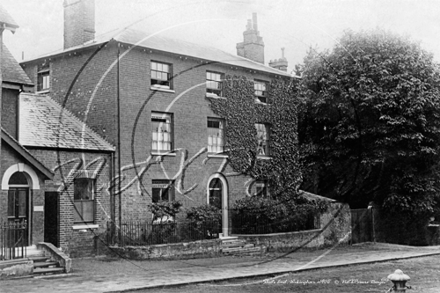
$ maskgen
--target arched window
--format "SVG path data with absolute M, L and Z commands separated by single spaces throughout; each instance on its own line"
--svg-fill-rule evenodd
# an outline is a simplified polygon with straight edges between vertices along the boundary
M 209 186 L 209 205 L 215 206 L 216 207 L 220 209 L 222 208 L 222 188 L 223 188 L 221 180 L 218 178 L 213 178 L 210 183 Z

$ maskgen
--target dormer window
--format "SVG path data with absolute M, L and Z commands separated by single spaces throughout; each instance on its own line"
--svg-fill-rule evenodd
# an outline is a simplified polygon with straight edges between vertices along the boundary
M 37 91 L 48 91 L 50 88 L 50 67 L 48 63 L 46 63 L 38 67 L 37 76 Z

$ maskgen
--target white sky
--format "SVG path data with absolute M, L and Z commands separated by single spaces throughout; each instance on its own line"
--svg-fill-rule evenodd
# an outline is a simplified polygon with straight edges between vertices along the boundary
M 408 36 L 415 41 L 419 41 L 424 49 L 434 54 L 436 60 L 440 62 L 440 0 L 263 0 L 96 0 L 96 30 L 98 35 L 117 28 L 128 26 L 141 20 L 131 27 L 151 32 L 167 29 L 164 34 L 170 37 L 181 38 L 194 43 L 203 43 L 236 54 L 236 43 L 242 41 L 247 19 L 251 19 L 253 11 L 258 14 L 258 28 L 265 44 L 265 62 L 281 57 L 281 47 L 285 47 L 285 55 L 289 62 L 289 70 L 293 69 L 295 64 L 301 63 L 309 46 L 317 46 L 321 49 L 330 48 L 345 29 L 351 29 L 356 31 L 380 28 Z M 20 27 L 14 35 L 9 32 L 4 33 L 4 41 L 18 61 L 22 61 L 22 51 L 27 59 L 61 49 L 63 45 L 63 0 L 1 0 L 2 5 L 14 19 Z

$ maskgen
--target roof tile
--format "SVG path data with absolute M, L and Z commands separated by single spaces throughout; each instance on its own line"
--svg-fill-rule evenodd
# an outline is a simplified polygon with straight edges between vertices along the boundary
M 16 83 L 27 85 L 32 85 L 32 83 L 27 75 L 12 55 L 6 46 L 3 44 L 1 65 L 3 82 L 7 82 Z
M 114 147 L 68 111 L 64 109 L 57 103 L 48 96 L 35 94 L 23 93 L 20 96 L 20 128 L 19 140 L 22 145 L 27 146 L 32 146 L 56 148 L 63 148 L 81 150 L 90 150 L 115 151 Z

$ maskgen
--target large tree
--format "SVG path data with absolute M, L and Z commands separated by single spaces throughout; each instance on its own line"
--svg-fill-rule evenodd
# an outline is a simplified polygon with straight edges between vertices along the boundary
M 301 94 L 303 101 L 303 108 L 300 115 L 299 138 L 307 171 L 303 188 L 350 203 L 352 207 L 366 207 L 369 201 L 374 201 L 390 211 L 407 212 L 414 214 L 431 212 L 437 204 L 440 184 L 439 164 L 440 160 L 440 66 L 434 62 L 433 56 L 422 49 L 417 43 L 390 33 L 375 30 L 371 32 L 345 32 L 331 51 L 320 52 L 310 48 L 302 66 Z

